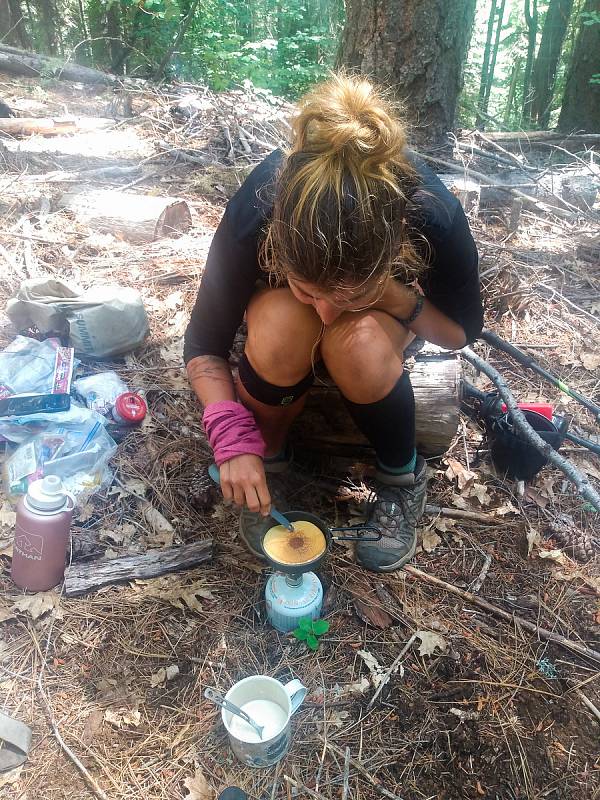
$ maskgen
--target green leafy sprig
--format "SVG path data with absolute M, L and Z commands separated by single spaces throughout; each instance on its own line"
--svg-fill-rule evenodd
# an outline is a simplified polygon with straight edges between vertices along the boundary
M 304 617 L 298 620 L 298 627 L 293 631 L 293 635 L 300 641 L 304 641 L 311 650 L 316 651 L 319 646 L 319 638 L 327 632 L 330 626 L 328 621 L 321 619 L 312 620 L 310 617 Z

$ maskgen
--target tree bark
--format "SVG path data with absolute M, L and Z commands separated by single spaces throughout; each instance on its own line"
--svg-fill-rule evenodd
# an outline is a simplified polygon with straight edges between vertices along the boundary
M 492 0 L 488 21 L 486 39 L 484 49 L 483 59 L 478 97 L 477 108 L 482 110 L 487 86 L 494 25 L 496 14 L 496 8 L 497 0 Z M 484 121 L 479 112 L 476 119 L 476 127 L 480 127 Z
M 524 10 L 527 27 L 528 48 L 523 83 L 523 93 L 522 116 L 523 122 L 531 121 L 532 96 L 531 95 L 531 78 L 535 52 L 538 26 L 538 13 L 537 0 L 531 0 L 532 5 L 530 5 L 530 0 L 525 0 Z
M 57 21 L 57 12 L 53 0 L 36 0 L 37 13 L 40 21 L 47 53 L 51 55 L 57 55 L 57 29 L 56 25 Z
M 500 39 L 504 17 L 505 6 L 506 0 L 502 0 L 498 14 L 498 18 L 496 32 L 491 57 L 483 102 L 483 109 L 486 114 L 488 112 L 489 100 L 493 83 L 498 52 L 499 51 Z
M 358 70 L 385 85 L 393 86 L 396 94 L 402 101 L 408 98 L 407 111 L 417 139 L 431 143 L 443 140 L 446 132 L 453 128 L 457 99 L 462 86 L 462 72 L 473 24 L 475 8 L 475 0 L 380 0 L 346 0 L 346 19 L 338 59 L 339 65 Z
M 584 20 L 580 18 L 578 22 L 579 29 L 568 73 L 558 125 L 559 130 L 567 132 L 574 131 L 581 131 L 589 133 L 600 133 L 600 84 L 591 82 L 594 76 L 600 76 L 600 23 L 588 25 L 583 24 Z M 600 14 L 600 0 L 586 0 L 583 12 Z
M 0 0 L 0 6 L 2 6 L 2 12 L 0 16 L 0 40 L 5 43 L 23 47 L 27 49 L 31 48 L 31 40 L 25 24 L 22 8 L 21 0 Z
M 505 125 L 508 125 L 516 93 L 517 85 L 521 68 L 522 61 L 521 57 L 517 57 L 514 62 L 512 69 L 509 88 L 504 115 L 504 121 Z
M 533 93 L 532 110 L 532 118 L 542 129 L 548 126 L 558 64 L 574 0 L 551 0 L 545 18 L 540 45 L 533 70 L 532 77 L 532 89 Z

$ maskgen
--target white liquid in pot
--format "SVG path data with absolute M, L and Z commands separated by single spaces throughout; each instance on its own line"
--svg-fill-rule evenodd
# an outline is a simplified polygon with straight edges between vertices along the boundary
M 287 720 L 286 712 L 276 703 L 270 700 L 256 699 L 248 702 L 240 706 L 258 725 L 265 726 L 261 737 L 245 720 L 233 714 L 229 723 L 229 729 L 232 735 L 243 742 L 257 743 L 271 739 L 282 731 L 286 724 Z

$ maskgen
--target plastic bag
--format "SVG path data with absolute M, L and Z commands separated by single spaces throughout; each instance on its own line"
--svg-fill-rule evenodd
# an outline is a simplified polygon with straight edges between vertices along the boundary
M 76 392 L 83 400 L 88 408 L 105 416 L 109 414 L 118 396 L 130 390 L 115 371 L 106 371 L 76 380 L 73 385 Z
M 98 421 L 103 427 L 106 423 L 106 419 L 100 415 L 84 406 L 71 401 L 71 408 L 67 411 L 50 413 L 42 412 L 35 413 L 24 416 L 14 416 L 0 418 L 0 436 L 14 443 L 21 443 L 46 430 L 61 431 L 70 431 L 71 435 L 85 436 Z
M 17 336 L 0 354 L 0 397 L 22 394 L 33 394 L 70 393 L 71 379 L 74 367 L 79 363 L 74 358 L 72 348 L 61 347 L 59 340 L 50 338 L 41 342 L 25 336 Z
M 108 462 L 115 452 L 117 447 L 102 423 L 96 422 L 92 427 L 82 430 L 57 427 L 48 429 L 22 444 L 9 457 L 4 464 L 4 476 L 7 493 L 11 496 L 25 494 L 30 483 L 47 475 L 59 475 L 68 491 L 77 496 L 84 492 L 89 495 L 102 486 L 111 475 L 107 468 Z
M 35 325 L 42 333 L 55 332 L 67 334 L 72 345 L 77 353 L 98 358 L 103 358 L 128 352 L 142 344 L 149 332 L 148 320 L 140 294 L 134 289 L 117 285 L 93 287 L 85 291 L 58 279 L 47 277 L 27 280 L 22 283 L 15 297 L 9 300 L 6 307 L 6 313 L 19 330 Z

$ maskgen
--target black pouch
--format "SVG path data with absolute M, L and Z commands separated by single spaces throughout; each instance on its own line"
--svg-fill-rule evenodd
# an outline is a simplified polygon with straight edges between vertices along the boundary
M 487 423 L 491 457 L 495 467 L 498 471 L 515 480 L 531 480 L 548 462 L 547 458 L 528 442 L 516 428 L 509 412 L 490 419 Z M 541 414 L 528 410 L 522 411 L 531 426 L 543 440 L 547 442 L 553 449 L 558 450 L 563 440 L 563 436 L 554 423 Z

